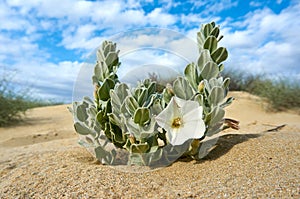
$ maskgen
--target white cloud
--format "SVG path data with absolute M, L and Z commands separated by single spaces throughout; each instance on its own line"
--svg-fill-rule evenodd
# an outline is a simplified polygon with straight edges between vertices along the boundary
M 188 1 L 192 4 L 192 6 L 191 10 L 194 10 L 198 8 L 203 8 L 202 14 L 207 15 L 212 15 L 220 12 L 221 11 L 237 6 L 238 2 L 239 1 L 233 0 L 218 0 L 214 1 L 204 0 L 198 1 L 190 0 L 192 1 Z
M 81 66 L 81 63 L 77 62 L 64 61 L 57 64 L 46 62 L 42 63 L 34 61 L 29 62 L 23 62 L 17 63 L 13 65 L 17 72 L 13 80 L 16 85 L 28 87 L 31 89 L 33 97 L 47 99 L 51 99 L 55 101 L 60 101 L 71 102 L 72 98 L 72 90 L 74 82 L 76 81 L 77 75 Z
M 248 14 L 244 20 L 236 23 L 227 23 L 225 29 L 225 37 L 223 40 L 223 44 L 229 48 L 230 56 L 229 65 L 239 68 L 246 69 L 246 71 L 254 72 L 273 73 L 289 73 L 296 70 L 300 61 L 300 49 L 299 51 L 300 40 L 298 36 L 300 29 L 300 22 L 297 20 L 290 20 L 300 18 L 299 7 L 300 9 L 300 4 L 298 3 L 283 10 L 278 14 L 273 13 L 270 9 L 266 8 L 261 10 L 257 10 Z
M 153 26 L 159 25 L 157 26 L 167 27 L 167 26 L 172 24 L 176 22 L 176 17 L 173 15 L 166 13 L 165 14 L 161 8 L 155 8 L 154 10 L 147 15 L 147 17 L 150 23 L 150 25 L 155 25 Z
M 253 7 L 259 7 L 264 3 L 256 1 L 252 1 L 248 4 Z

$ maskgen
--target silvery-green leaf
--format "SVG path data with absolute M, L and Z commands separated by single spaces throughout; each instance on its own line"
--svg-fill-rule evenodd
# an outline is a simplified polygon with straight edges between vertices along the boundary
M 94 76 L 92 77 L 94 85 L 95 83 L 96 85 L 99 81 L 103 82 L 105 78 L 109 76 L 109 70 L 106 65 L 105 63 L 101 62 L 97 62 L 97 63 L 94 68 Z
M 198 59 L 198 63 L 199 71 L 202 71 L 204 67 L 207 62 L 212 61 L 212 58 L 211 58 L 209 50 L 205 49 L 203 50 L 202 50 Z
M 188 81 L 184 78 L 183 77 L 179 77 L 174 81 L 173 86 L 174 92 L 176 96 L 182 99 L 188 100 L 192 98 L 194 94 L 194 92 Z
M 92 134 L 92 135 L 94 134 L 93 131 L 92 132 L 89 128 L 82 124 L 78 122 L 77 121 L 74 125 L 74 127 L 77 133 L 81 134 L 82 135 L 87 135 Z
M 213 126 L 209 127 L 206 133 L 206 137 L 207 136 L 209 137 L 214 135 L 222 131 L 223 130 L 222 128 L 223 124 L 224 123 L 221 122 L 217 123 Z
M 224 117 L 225 113 L 224 109 L 220 108 L 222 107 L 217 106 L 215 107 L 214 108 L 210 114 L 211 114 L 210 126 L 211 125 L 213 125 L 222 121 Z
M 204 34 L 203 36 L 202 32 L 198 32 L 197 35 L 197 39 L 199 50 L 199 52 L 201 52 L 203 48 L 203 45 L 205 41 Z
M 88 116 L 86 111 L 87 107 L 86 105 L 82 104 L 78 106 L 77 105 L 76 114 L 76 115 L 79 121 L 83 122 L 87 120 Z
M 194 63 L 192 63 L 187 65 L 184 71 L 185 76 L 190 83 L 196 91 L 197 88 L 198 82 L 199 84 L 198 79 L 198 72 L 196 67 Z
M 130 96 L 127 96 L 125 99 L 125 106 L 129 113 L 133 116 L 136 110 L 139 106 L 138 102 L 136 101 L 134 97 Z
M 204 79 L 210 79 L 218 76 L 219 72 L 219 68 L 218 68 L 217 64 L 211 61 L 210 61 L 208 62 L 207 62 L 203 68 L 202 72 L 201 70 L 201 75 L 203 78 Z
M 105 61 L 110 72 L 112 72 L 113 66 L 119 65 L 118 64 L 119 62 L 119 58 L 117 53 L 115 52 L 110 52 L 106 55 L 108 56 L 106 57 Z
M 140 131 L 139 125 L 135 123 L 134 122 L 132 118 L 127 118 L 125 121 L 128 132 L 132 135 L 139 141 L 141 137 L 140 136 L 141 132 Z
M 218 105 L 218 104 L 222 103 L 222 100 L 223 102 L 225 96 L 224 95 L 224 89 L 220 87 L 213 87 L 209 95 L 209 99 L 211 104 L 214 106 Z
M 121 110 L 121 106 L 123 103 L 125 99 L 128 94 L 127 92 L 128 88 L 128 86 L 126 84 L 122 83 L 121 84 L 117 84 L 114 89 L 115 90 L 110 90 L 111 103 L 112 103 L 113 108 L 117 109 L 117 111 L 119 111 Z
M 102 148 L 101 146 L 97 146 L 99 147 L 95 148 L 95 154 L 97 159 L 103 164 L 112 164 L 114 160 L 114 158 L 115 156 L 110 153 Z

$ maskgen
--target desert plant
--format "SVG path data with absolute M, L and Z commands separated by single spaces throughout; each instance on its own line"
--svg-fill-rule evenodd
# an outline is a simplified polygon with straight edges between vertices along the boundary
M 80 143 L 86 147 L 104 164 L 118 164 L 122 163 L 132 165 L 159 165 L 163 162 L 168 164 L 180 156 L 185 155 L 198 159 L 202 157 L 199 153 L 201 142 L 206 136 L 211 136 L 228 127 L 224 122 L 224 108 L 232 102 L 232 98 L 226 99 L 230 79 L 219 76 L 224 67 L 222 63 L 228 56 L 226 48 L 217 46 L 222 38 L 219 27 L 213 22 L 203 25 L 198 33 L 199 57 L 196 63 L 189 63 L 184 70 L 184 76 L 177 77 L 174 82 L 166 84 L 161 92 L 157 92 L 157 82 L 150 79 L 146 79 L 138 83 L 137 88 L 131 88 L 118 80 L 117 71 L 120 65 L 116 44 L 110 41 L 104 41 L 97 52 L 97 60 L 92 78 L 94 86 L 94 101 L 85 96 L 83 102 L 74 102 L 72 110 L 75 129 L 82 138 Z M 123 154 L 123 162 L 117 157 L 121 150 Z

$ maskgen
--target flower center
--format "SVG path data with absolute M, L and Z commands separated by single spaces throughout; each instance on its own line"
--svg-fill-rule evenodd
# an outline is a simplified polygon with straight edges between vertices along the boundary
M 173 118 L 172 127 L 173 128 L 179 128 L 182 124 L 181 118 L 179 117 L 174 119 Z

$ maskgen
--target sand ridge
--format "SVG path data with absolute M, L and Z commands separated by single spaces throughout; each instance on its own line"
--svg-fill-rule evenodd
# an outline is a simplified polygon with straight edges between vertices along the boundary
M 72 123 L 72 117 L 67 109 L 67 105 L 37 108 L 29 111 L 24 122 L 13 127 L 0 128 L 0 198 L 219 198 L 300 198 L 300 165 L 299 161 L 300 153 L 300 115 L 289 112 L 274 113 L 265 111 L 264 102 L 260 99 L 247 93 L 239 92 L 232 92 L 228 95 L 237 98 L 227 110 L 226 117 L 237 119 L 242 123 L 240 131 L 226 130 L 220 134 L 216 145 L 204 159 L 200 161 L 181 159 L 170 166 L 155 171 L 143 173 L 127 173 L 105 165 L 101 165 L 83 148 L 77 144 L 78 137 L 74 131 Z M 277 131 L 266 132 L 281 125 L 287 125 Z

